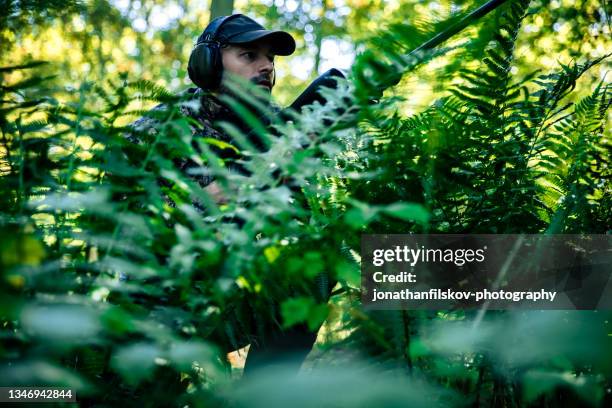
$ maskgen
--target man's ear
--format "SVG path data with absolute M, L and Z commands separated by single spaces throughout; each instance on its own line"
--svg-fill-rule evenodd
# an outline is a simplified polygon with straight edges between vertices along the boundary
M 272 77 L 271 84 L 272 82 L 272 87 L 274 87 L 276 79 L 276 75 L 275 68 L 273 68 Z
M 195 46 L 191 53 L 188 64 L 188 74 L 191 79 L 199 88 L 211 90 L 216 89 L 220 84 L 223 68 L 222 62 L 221 47 L 219 43 L 215 42 L 201 43 Z

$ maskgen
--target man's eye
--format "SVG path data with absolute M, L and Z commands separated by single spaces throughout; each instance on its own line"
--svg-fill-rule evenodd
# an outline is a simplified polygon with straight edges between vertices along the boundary
M 250 60 L 254 60 L 256 57 L 256 56 L 255 52 L 245 52 L 241 54 L 241 55 Z

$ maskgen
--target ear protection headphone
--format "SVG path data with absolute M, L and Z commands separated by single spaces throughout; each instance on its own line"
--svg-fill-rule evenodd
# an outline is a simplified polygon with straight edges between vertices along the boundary
M 188 74 L 191 80 L 199 87 L 203 89 L 214 89 L 218 87 L 221 81 L 222 72 L 221 43 L 217 37 L 217 33 L 224 23 L 236 15 L 216 18 L 206 29 L 203 34 L 202 38 L 196 45 L 191 53 L 188 64 Z
M 212 21 L 205 30 L 202 36 L 192 51 L 188 63 L 188 73 L 189 77 L 198 87 L 208 90 L 213 90 L 218 88 L 221 82 L 223 70 L 221 51 L 223 43 L 222 38 L 218 38 L 218 33 L 222 26 L 228 21 L 234 18 L 241 16 L 240 13 L 228 16 L 220 17 Z M 272 81 L 272 85 L 274 85 L 276 76 L 273 70 Z

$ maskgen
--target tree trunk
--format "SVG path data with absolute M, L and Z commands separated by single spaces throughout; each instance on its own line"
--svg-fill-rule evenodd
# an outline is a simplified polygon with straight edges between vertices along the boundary
M 317 29 L 315 31 L 315 42 L 316 52 L 315 57 L 312 74 L 313 77 L 317 77 L 321 61 L 321 50 L 323 38 L 325 37 L 324 28 L 326 17 L 325 15 L 329 8 L 326 0 L 322 0 L 322 13 L 319 24 L 316 25 Z
M 211 0 L 210 13 L 210 22 L 215 18 L 220 16 L 231 15 L 233 11 L 234 5 L 234 0 Z

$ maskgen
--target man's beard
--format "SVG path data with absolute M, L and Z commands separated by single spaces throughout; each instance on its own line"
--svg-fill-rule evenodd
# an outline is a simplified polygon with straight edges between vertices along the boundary
M 237 88 L 234 86 L 231 88 L 225 85 L 223 80 L 222 80 L 218 90 L 218 94 L 223 94 L 237 98 L 238 100 L 248 98 L 248 97 L 257 99 L 267 105 L 267 104 L 271 103 L 271 92 L 272 82 L 269 75 L 263 74 L 249 79 L 248 82 L 254 86 L 253 89 L 249 89 L 244 85 Z M 232 88 L 234 88 L 236 91 L 241 90 L 238 95 Z M 267 82 L 264 87 L 262 84 Z M 269 83 L 270 87 L 267 86 Z
M 271 93 L 271 91 L 273 84 L 272 80 L 270 76 L 271 75 L 263 74 L 258 76 L 257 76 L 250 79 L 250 83 L 251 82 L 258 86 L 262 89 L 264 89 L 269 93 Z
M 272 100 L 271 93 L 272 81 L 270 75 L 263 74 L 252 78 L 248 80 L 240 78 L 241 83 L 231 82 L 231 87 L 222 80 L 219 90 L 221 101 L 228 109 L 225 116 L 217 119 L 231 123 L 241 129 L 258 151 L 264 151 L 266 146 L 245 116 L 238 112 L 231 102 L 224 100 L 223 96 L 229 97 L 233 99 L 259 121 L 263 126 L 268 127 L 272 121 L 272 116 L 277 114 Z M 261 85 L 267 82 L 266 86 Z

